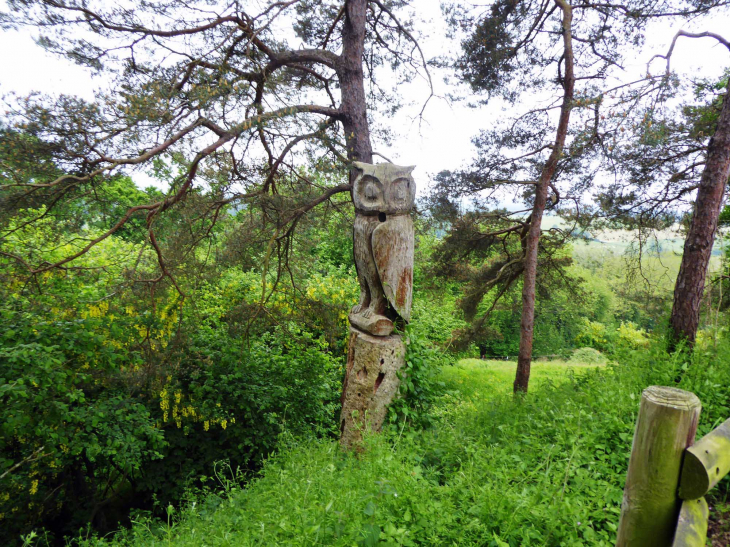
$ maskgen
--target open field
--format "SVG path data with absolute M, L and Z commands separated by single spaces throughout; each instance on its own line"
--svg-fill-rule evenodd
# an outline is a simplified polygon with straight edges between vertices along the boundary
M 445 381 L 457 387 L 465 397 L 473 397 L 488 398 L 497 394 L 506 394 L 511 392 L 516 370 L 516 361 L 484 360 L 472 359 L 461 359 L 453 366 L 445 367 L 442 374 Z M 546 383 L 556 383 L 563 382 L 572 377 L 600 367 L 604 365 L 578 363 L 557 360 L 546 362 L 534 362 L 531 367 L 530 382 L 534 389 Z

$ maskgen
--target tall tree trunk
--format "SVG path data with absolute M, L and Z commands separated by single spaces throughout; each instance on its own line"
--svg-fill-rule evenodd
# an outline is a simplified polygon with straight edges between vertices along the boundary
M 679 273 L 675 285 L 673 306 L 670 319 L 670 346 L 672 350 L 680 340 L 686 340 L 690 346 L 694 345 L 699 322 L 701 301 L 716 231 L 725 191 L 730 173 L 730 80 L 715 132 L 708 146 L 707 158 L 699 187 L 688 234 L 686 239 Z
M 366 33 L 367 0 L 348 0 L 345 5 L 345 18 L 342 33 L 343 49 L 337 69 L 338 77 L 341 89 L 341 105 L 342 121 L 345 134 L 347 149 L 347 156 L 350 161 L 359 161 L 372 163 L 372 145 L 371 145 L 364 84 L 363 61 L 365 33 Z M 350 177 L 351 183 L 354 176 L 354 170 L 351 170 Z
M 372 163 L 372 148 L 370 137 L 364 83 L 363 60 L 368 0 L 345 0 L 345 18 L 342 31 L 343 48 L 336 69 L 341 91 L 340 121 L 343 125 L 347 150 L 347 158 L 349 162 L 358 161 Z M 350 378 L 353 373 L 354 346 L 356 339 L 351 334 L 348 352 L 348 364 L 343 381 L 341 397 L 341 402 L 344 406 Z M 349 180 L 352 185 L 356 176 L 356 169 L 350 167 Z M 341 438 L 346 435 L 344 420 L 341 424 Z
M 539 242 L 541 231 L 541 223 L 546 204 L 549 185 L 555 173 L 566 139 L 574 92 L 575 77 L 573 67 L 572 34 L 572 9 L 567 0 L 554 0 L 562 11 L 563 17 L 562 25 L 564 48 L 565 74 L 563 83 L 564 93 L 556 136 L 552 151 L 541 173 L 536 186 L 536 194 L 525 249 L 522 301 L 521 331 L 517 370 L 513 388 L 515 393 L 526 392 L 528 388 L 532 353 L 534 324 L 535 296 Z

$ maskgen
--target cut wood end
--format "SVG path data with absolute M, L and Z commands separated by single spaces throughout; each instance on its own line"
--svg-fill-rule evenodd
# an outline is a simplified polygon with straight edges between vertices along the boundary
M 676 388 L 664 386 L 650 386 L 643 391 L 642 396 L 646 400 L 658 405 L 684 410 L 689 410 L 697 408 L 701 408 L 701 401 L 694 393 Z
M 684 456 L 680 482 L 679 497 L 685 500 L 692 500 L 700 498 L 708 492 L 711 486 L 709 477 L 704 464 L 689 448 Z

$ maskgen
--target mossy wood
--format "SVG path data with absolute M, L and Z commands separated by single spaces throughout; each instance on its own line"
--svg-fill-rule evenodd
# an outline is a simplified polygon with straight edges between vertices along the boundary
M 629 464 L 616 543 L 617 547 L 665 547 L 671 545 L 675 533 L 681 502 L 677 495 L 683 454 L 687 446 L 692 444 L 696 433 L 701 404 L 696 395 L 676 388 L 653 386 L 643 390 Z
M 400 380 L 398 373 L 405 363 L 405 344 L 400 336 L 396 335 L 383 337 L 366 334 L 351 326 L 347 367 L 343 389 L 340 427 L 341 431 L 341 445 L 345 448 L 358 448 L 362 439 L 362 430 L 367 429 L 377 432 L 381 430 L 389 405 L 398 394 Z
M 704 547 L 706 543 L 708 527 L 709 509 L 706 501 L 703 497 L 698 499 L 683 501 L 681 507 L 675 535 L 672 543 L 672 547 Z
M 680 498 L 687 500 L 699 498 L 703 496 L 730 472 L 730 419 L 729 419 L 688 449 L 685 456 L 682 470 L 679 493 Z

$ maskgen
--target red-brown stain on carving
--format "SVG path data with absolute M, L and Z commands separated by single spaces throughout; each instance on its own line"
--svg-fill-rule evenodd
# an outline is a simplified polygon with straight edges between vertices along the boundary
M 402 308 L 405 304 L 405 302 L 407 295 L 412 283 L 412 272 L 411 268 L 404 268 L 400 276 L 396 298 L 396 303 L 399 308 Z

